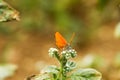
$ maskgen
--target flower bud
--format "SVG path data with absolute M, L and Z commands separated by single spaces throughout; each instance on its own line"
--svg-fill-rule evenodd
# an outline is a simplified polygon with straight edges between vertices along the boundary
M 70 54 L 71 52 L 71 57 L 73 58 L 77 56 L 77 52 L 73 49 L 69 50 Z
M 72 58 L 76 57 L 77 53 L 74 49 L 68 49 L 63 51 L 60 53 L 64 56 L 65 56 L 66 59 Z
M 49 56 L 54 57 L 55 57 L 55 54 L 58 54 L 58 49 L 54 48 L 50 48 L 48 52 L 49 52 Z

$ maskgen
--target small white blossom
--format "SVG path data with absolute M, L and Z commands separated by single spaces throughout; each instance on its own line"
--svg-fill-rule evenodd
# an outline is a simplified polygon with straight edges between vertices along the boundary
M 66 51 L 62 51 L 61 54 L 66 54 Z
M 58 49 L 54 48 L 50 48 L 48 52 L 49 52 L 49 54 L 51 57 L 55 57 L 55 54 L 58 53 Z
M 66 57 L 65 55 L 66 59 L 67 59 L 71 58 L 71 54 L 67 53 L 66 52 Z
M 72 58 L 76 57 L 77 53 L 74 49 L 67 49 L 63 51 L 60 53 L 64 56 L 65 56 L 66 59 Z
M 70 50 L 70 51 L 72 58 L 76 57 L 77 56 L 77 52 L 73 49 Z

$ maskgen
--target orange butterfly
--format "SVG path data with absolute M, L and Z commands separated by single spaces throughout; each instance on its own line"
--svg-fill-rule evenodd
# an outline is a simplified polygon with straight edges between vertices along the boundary
M 71 38 L 70 43 L 69 44 L 59 32 L 56 32 L 55 34 L 56 44 L 58 48 L 62 49 L 70 45 L 70 44 L 71 43 L 74 36 L 74 33 Z

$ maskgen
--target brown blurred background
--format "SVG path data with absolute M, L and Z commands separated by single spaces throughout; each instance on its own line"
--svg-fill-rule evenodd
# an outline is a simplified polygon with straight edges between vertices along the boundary
M 8 78 L 4 80 L 23 80 L 27 77 L 33 74 L 39 74 L 40 70 L 45 66 L 49 65 L 50 64 L 56 64 L 55 60 L 51 58 L 49 58 L 48 53 L 48 49 L 51 47 L 56 47 L 55 44 L 54 34 L 57 30 L 58 31 L 66 38 L 68 42 L 73 32 L 76 34 L 71 45 L 75 48 L 78 53 L 78 55 L 77 59 L 74 59 L 83 67 L 92 67 L 98 69 L 103 75 L 103 80 L 120 80 L 120 58 L 119 54 L 120 50 L 120 29 L 117 25 L 119 24 L 120 20 L 120 0 L 4 0 L 20 12 L 20 21 L 15 21 L 0 23 L 0 64 L 14 64 L 18 67 L 15 73 L 12 77 L 8 77 Z M 90 57 L 92 61 L 89 65 L 85 66 L 82 66 L 81 61 L 85 61 L 84 60 L 88 54 L 92 56 L 92 58 Z

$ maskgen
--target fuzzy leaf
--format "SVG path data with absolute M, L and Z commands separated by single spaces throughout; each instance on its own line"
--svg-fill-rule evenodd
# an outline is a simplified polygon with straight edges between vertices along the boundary
M 48 73 L 57 74 L 58 72 L 58 68 L 56 66 L 52 65 L 47 67 L 46 67 L 40 72 L 43 73 Z
M 17 11 L 8 4 L 2 0 L 0 0 L 0 22 L 3 22 L 13 20 L 19 20 L 19 12 Z
M 94 69 L 93 69 L 87 68 L 89 69 L 80 69 L 73 73 L 71 77 L 71 80 L 101 80 L 101 76 L 102 77 L 100 72 L 99 72 Z
M 26 80 L 51 80 L 49 75 L 47 74 L 41 74 L 31 77 L 27 78 Z

